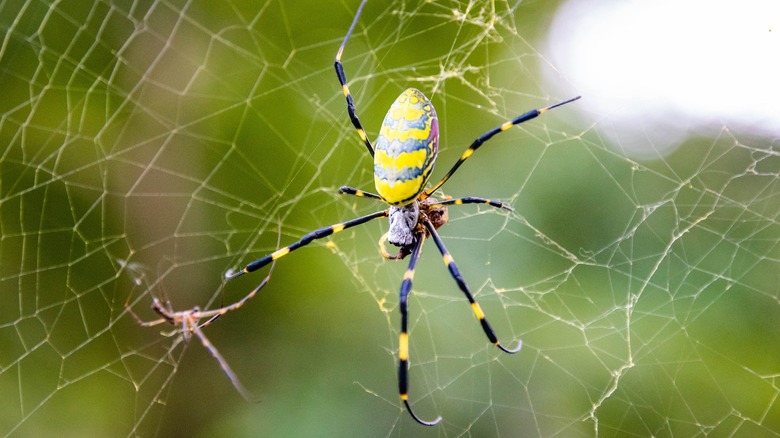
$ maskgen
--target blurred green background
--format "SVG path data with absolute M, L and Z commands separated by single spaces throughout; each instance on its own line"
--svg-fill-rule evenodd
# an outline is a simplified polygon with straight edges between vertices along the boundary
M 451 222 L 440 233 L 504 344 L 525 343 L 520 354 L 505 356 L 489 345 L 431 243 L 423 252 L 411 301 L 411 401 L 422 418 L 444 417 L 443 425 L 430 429 L 417 426 L 400 407 L 396 388 L 397 292 L 407 263 L 382 260 L 375 244 L 388 225 L 380 220 L 319 242 L 280 260 L 269 285 L 243 308 L 203 329 L 259 403 L 244 401 L 197 338 L 185 346 L 170 326 L 141 327 L 125 309 L 128 305 L 145 320 L 156 318 L 149 308 L 153 296 L 169 299 L 175 309 L 214 308 L 244 296 L 267 271 L 224 284 L 224 274 L 275 249 L 295 241 L 308 231 L 383 208 L 374 201 L 338 196 L 336 189 L 345 184 L 373 191 L 372 163 L 350 124 L 331 63 L 359 2 L 202 2 L 19 2 L 0 4 L 0 25 L 6 34 L 0 52 L 0 140 L 0 297 L 0 434 L 15 436 L 227 435 L 238 436 L 683 436 L 700 435 L 777 436 L 780 432 L 777 377 L 780 372 L 778 282 L 780 247 L 777 151 L 768 140 L 732 132 L 688 138 L 678 151 L 653 161 L 636 161 L 604 138 L 610 122 L 576 112 L 576 102 L 498 136 L 478 152 L 443 189 L 450 196 L 484 196 L 512 203 L 513 214 L 470 206 L 450 209 Z M 578 94 L 573 86 L 564 96 L 550 90 L 542 76 L 566 89 L 566 80 L 545 57 L 543 39 L 557 2 L 492 3 L 440 2 L 369 2 L 345 51 L 344 64 L 361 118 L 372 140 L 391 101 L 410 85 L 430 96 L 439 114 L 443 142 L 434 179 L 441 176 L 475 137 L 513 116 Z

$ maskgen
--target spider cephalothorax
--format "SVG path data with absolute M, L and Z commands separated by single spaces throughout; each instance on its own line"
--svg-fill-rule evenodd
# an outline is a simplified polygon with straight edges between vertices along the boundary
M 401 207 L 390 206 L 388 216 L 390 226 L 388 232 L 384 234 L 380 240 L 380 252 L 385 258 L 399 260 L 404 258 L 410 254 L 414 245 L 420 236 L 429 237 L 428 232 L 424 225 L 424 221 L 430 221 L 435 231 L 448 222 L 448 211 L 446 205 L 441 205 L 436 198 L 428 198 L 422 201 L 416 201 Z M 395 255 L 389 255 L 384 246 L 385 241 L 399 247 L 399 252 Z
M 403 249 L 411 246 L 416 240 L 415 234 L 419 232 L 417 229 L 419 224 L 420 212 L 419 203 L 416 201 L 401 207 L 391 206 L 388 210 L 388 215 L 389 229 L 387 233 L 387 239 L 390 243 Z

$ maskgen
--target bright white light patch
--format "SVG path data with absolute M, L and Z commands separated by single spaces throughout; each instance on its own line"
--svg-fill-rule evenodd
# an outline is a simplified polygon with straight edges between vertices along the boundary
M 596 121 L 607 117 L 619 137 L 645 136 L 651 140 L 632 152 L 640 155 L 654 154 L 676 147 L 678 140 L 694 131 L 705 130 L 715 126 L 774 136 L 780 134 L 780 0 L 659 0 L 605 1 L 569 0 L 559 11 L 549 31 L 549 44 L 553 62 L 584 97 L 576 105 L 594 113 Z M 621 141 L 623 147 L 632 148 L 631 142 Z M 651 142 L 652 150 L 642 150 Z

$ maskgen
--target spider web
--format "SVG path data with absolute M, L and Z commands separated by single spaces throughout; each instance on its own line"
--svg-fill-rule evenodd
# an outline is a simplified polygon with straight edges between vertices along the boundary
M 443 188 L 446 195 L 487 197 L 511 203 L 514 213 L 473 206 L 452 207 L 442 237 L 502 341 L 508 345 L 522 339 L 523 351 L 509 357 L 489 345 L 430 241 L 422 253 L 411 299 L 411 401 L 422 418 L 444 417 L 442 425 L 429 429 L 413 424 L 401 407 L 396 384 L 399 285 L 407 263 L 381 259 L 376 243 L 388 225 L 377 221 L 325 239 L 280 260 L 268 286 L 247 305 L 202 329 L 261 403 L 244 401 L 197 338 L 186 344 L 172 326 L 141 327 L 126 308 L 151 321 L 151 297 L 169 300 L 176 310 L 215 308 L 241 298 L 263 278 L 260 272 L 224 285 L 225 273 L 275 249 L 299 239 L 306 232 L 383 208 L 373 201 L 337 195 L 341 184 L 372 190 L 372 164 L 349 122 L 331 63 L 357 7 L 357 2 L 203 2 L 199 1 L 93 2 L 27 0 L 0 3 L 0 25 L 5 32 L 0 51 L 0 136 L 5 147 L 0 158 L 0 435 L 22 436 L 60 433 L 93 436 L 197 434 L 287 436 L 361 435 L 534 436 L 777 436 L 780 432 L 779 385 L 780 160 L 775 141 L 721 124 L 711 131 L 690 136 L 674 152 L 650 139 L 616 137 L 610 118 L 578 113 L 576 102 L 502 134 L 478 151 Z M 345 51 L 344 64 L 362 121 L 372 139 L 390 102 L 407 86 L 419 87 L 436 105 L 443 136 L 436 180 L 476 136 L 522 112 L 579 94 L 543 52 L 541 40 L 555 10 L 551 2 L 446 2 L 369 2 Z M 661 153 L 633 157 L 637 144 Z

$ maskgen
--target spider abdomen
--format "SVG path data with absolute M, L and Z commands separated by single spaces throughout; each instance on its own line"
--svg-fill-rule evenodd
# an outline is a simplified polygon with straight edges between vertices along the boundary
M 438 152 L 439 130 L 435 109 L 429 100 L 417 89 L 409 88 L 402 93 L 393 103 L 387 113 L 381 126 L 375 149 L 374 162 L 375 185 L 379 195 L 391 205 L 400 206 L 411 203 L 422 192 L 433 168 Z

